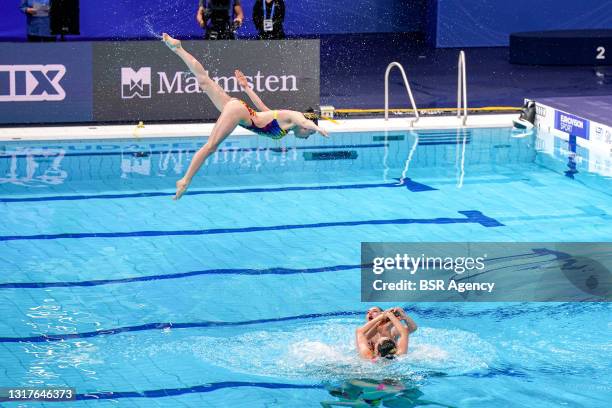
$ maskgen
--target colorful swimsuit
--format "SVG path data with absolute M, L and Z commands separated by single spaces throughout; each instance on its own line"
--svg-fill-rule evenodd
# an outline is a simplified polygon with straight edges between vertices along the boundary
M 278 111 L 274 110 L 273 113 L 273 120 L 263 127 L 259 127 L 255 125 L 254 121 L 251 119 L 251 126 L 239 125 L 244 128 L 254 132 L 260 135 L 268 137 L 273 139 L 278 140 L 282 138 L 287 135 L 287 131 L 281 128 L 277 120 L 278 118 Z M 258 116 L 257 113 L 247 105 L 244 101 L 240 100 L 244 105 L 247 109 L 251 118 Z

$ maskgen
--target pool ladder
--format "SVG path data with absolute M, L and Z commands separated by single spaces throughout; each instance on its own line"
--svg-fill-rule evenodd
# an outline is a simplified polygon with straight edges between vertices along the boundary
M 419 115 L 409 83 L 404 69 L 400 63 L 396 62 L 391 62 L 388 66 L 385 73 L 385 120 L 388 121 L 389 106 L 388 108 L 389 102 L 389 76 L 391 71 L 395 66 L 399 69 L 401 74 L 414 112 L 415 118 L 410 124 L 411 128 L 419 119 Z
M 466 70 L 465 53 L 462 49 L 459 54 L 458 63 L 458 74 L 457 97 L 457 118 L 461 119 L 462 126 L 465 126 L 466 124 L 468 114 L 467 111 L 467 95 L 466 74 Z M 461 111 L 463 107 L 463 115 Z
M 462 127 L 466 125 L 468 115 L 467 110 L 467 97 L 466 70 L 465 53 L 462 49 L 459 54 L 458 63 L 458 74 L 457 97 L 457 118 L 461 120 Z M 389 75 L 393 68 L 396 67 L 400 70 L 407 93 L 411 103 L 415 118 L 410 124 L 411 128 L 420 118 L 407 76 L 403 67 L 399 62 L 393 62 L 388 65 L 385 74 L 385 121 L 388 121 L 389 109 Z

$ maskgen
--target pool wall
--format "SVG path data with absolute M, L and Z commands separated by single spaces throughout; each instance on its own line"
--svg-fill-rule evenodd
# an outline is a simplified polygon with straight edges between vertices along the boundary
M 399 174 L 386 173 L 390 168 L 437 169 L 453 172 L 459 168 L 462 161 L 474 166 L 491 166 L 501 161 L 507 165 L 534 162 L 535 147 L 515 138 L 500 138 L 500 134 L 507 133 L 507 128 L 481 128 L 478 136 L 474 136 L 471 129 L 405 130 L 370 132 L 349 132 L 335 133 L 342 140 L 315 138 L 304 141 L 288 138 L 280 143 L 269 139 L 248 137 L 229 137 L 205 163 L 207 175 L 230 174 L 237 180 L 242 176 L 273 177 L 279 173 L 289 171 L 301 174 L 300 180 L 323 181 L 328 170 L 342 169 L 355 174 L 377 168 L 391 181 Z M 20 189 L 15 183 L 37 183 L 48 188 L 62 190 L 61 184 L 68 178 L 73 181 L 124 179 L 126 190 L 130 188 L 129 180 L 142 180 L 150 189 L 165 188 L 170 184 L 167 178 L 175 179 L 184 172 L 193 155 L 203 145 L 204 137 L 184 140 L 156 139 L 129 139 L 129 143 L 118 139 L 50 142 L 40 141 L 17 141 L 0 143 L 0 190 Z M 418 148 L 411 152 L 418 143 Z M 81 189 L 88 189 L 86 184 Z
M 605 175 L 612 176 L 612 127 L 599 121 L 591 120 L 583 116 L 576 115 L 557 109 L 545 103 L 536 102 L 536 115 L 535 126 L 551 136 L 541 140 L 543 150 L 550 152 L 557 150 L 562 150 L 573 158 L 573 166 L 588 165 L 588 171 Z

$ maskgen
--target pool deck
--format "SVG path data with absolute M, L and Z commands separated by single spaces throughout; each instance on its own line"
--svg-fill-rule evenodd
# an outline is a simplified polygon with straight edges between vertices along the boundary
M 182 137 L 208 136 L 213 129 L 213 122 L 203 124 L 145 124 L 144 128 L 138 128 L 134 125 L 84 126 L 23 127 L 15 128 L 0 128 L 0 142 L 21 141 L 66 140 L 128 139 Z M 331 133 L 369 131 L 390 131 L 414 129 L 439 129 L 460 127 L 460 120 L 455 116 L 439 116 L 421 117 L 414 127 L 410 126 L 413 119 L 412 115 L 399 118 L 393 118 L 388 121 L 381 119 L 346 119 L 338 120 L 334 123 L 324 120 L 320 121 L 321 125 Z M 489 114 L 469 116 L 466 127 L 512 127 L 512 119 L 517 118 L 517 114 Z M 236 136 L 246 136 L 254 134 L 239 127 L 231 135 Z
M 545 98 L 536 99 L 538 103 L 549 106 L 555 109 L 559 110 L 608 126 L 612 126 L 612 96 L 585 96 L 583 97 L 567 97 Z

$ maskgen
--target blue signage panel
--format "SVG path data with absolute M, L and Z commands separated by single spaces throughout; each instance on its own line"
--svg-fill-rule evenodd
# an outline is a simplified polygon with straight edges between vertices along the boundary
M 569 134 L 589 140 L 589 121 L 585 119 L 563 112 L 555 110 L 555 129 L 556 129 Z
M 92 120 L 92 47 L 90 43 L 41 43 L 37 44 L 21 43 L 0 43 L 0 124 L 35 123 L 87 122 Z

